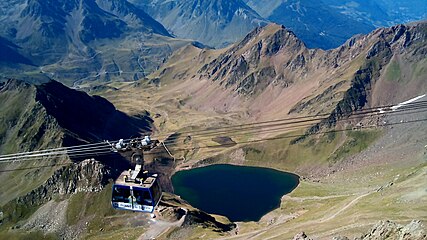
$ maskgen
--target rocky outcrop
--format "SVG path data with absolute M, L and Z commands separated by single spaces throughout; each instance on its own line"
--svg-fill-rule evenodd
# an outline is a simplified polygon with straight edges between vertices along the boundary
M 236 228 L 236 224 L 229 221 L 223 222 L 225 221 L 219 221 L 214 217 L 200 210 L 193 207 L 183 200 L 177 196 L 169 193 L 163 195 L 160 205 L 164 207 L 179 209 L 183 208 L 187 210 L 187 214 L 183 223 L 183 227 L 188 226 L 200 226 L 204 228 L 208 228 L 212 229 L 217 232 L 227 232 L 232 230 Z
M 71 194 L 75 194 L 81 192 L 100 192 L 109 183 L 109 179 L 113 178 L 118 175 L 112 170 L 101 163 L 93 159 L 89 159 L 78 163 L 70 164 L 59 169 L 42 185 L 21 197 L 11 201 L 1 208 L 4 213 L 4 221 L 9 222 L 17 222 L 30 216 L 42 205 L 54 199 L 60 199 L 66 197 Z
M 312 239 L 308 237 L 305 233 L 306 232 L 302 232 L 298 233 L 298 234 L 294 236 L 293 240 L 312 240 Z
M 242 41 L 230 48 L 217 58 L 206 64 L 198 70 L 199 78 L 206 78 L 218 82 L 226 88 L 232 89 L 241 95 L 255 95 L 261 92 L 271 84 L 286 87 L 292 84 L 294 80 L 292 76 L 302 72 L 307 72 L 307 62 L 311 58 L 308 51 L 300 40 L 290 31 L 282 26 L 272 24 L 263 28 L 257 28 L 247 35 Z
M 426 228 L 422 222 L 418 220 L 412 220 L 409 224 L 405 225 L 398 224 L 391 221 L 387 220 L 385 221 L 381 221 L 374 225 L 369 232 L 365 234 L 360 237 L 355 238 L 355 240 L 418 240 L 427 240 L 427 235 Z M 312 240 L 303 231 L 294 237 L 293 240 Z M 334 236 L 331 240 L 349 240 L 349 238 L 345 236 Z
M 348 116 L 354 111 L 362 109 L 368 102 L 370 95 L 370 91 L 378 78 L 380 77 L 380 72 L 383 67 L 388 64 L 393 54 L 388 43 L 380 40 L 370 49 L 366 57 L 367 61 L 355 74 L 351 82 L 351 87 L 346 91 L 342 100 L 338 104 L 327 121 L 325 121 L 329 127 L 333 126 L 338 119 L 344 117 Z
M 57 196 L 79 193 L 80 192 L 99 192 L 107 185 L 110 178 L 112 178 L 113 174 L 112 170 L 101 163 L 93 159 L 89 159 L 78 163 L 63 167 L 55 172 L 43 185 L 33 190 L 24 196 L 17 199 L 17 203 L 28 205 L 40 205 L 48 201 Z
M 323 127 L 333 127 L 339 119 L 346 118 L 355 111 L 365 108 L 371 101 L 372 95 L 372 91 L 377 81 L 381 78 L 385 68 L 391 61 L 394 56 L 405 52 L 409 52 L 414 60 L 425 58 L 427 51 L 424 52 L 427 35 L 425 31 L 427 27 L 427 23 L 421 23 L 414 26 L 399 25 L 389 28 L 380 29 L 365 37 L 367 39 L 375 40 L 373 44 L 369 48 L 364 58 L 364 63 L 354 75 L 351 81 L 350 88 L 347 89 L 342 98 L 337 104 L 327 119 L 312 127 L 308 132 L 313 133 L 317 132 Z M 348 42 L 354 44 L 352 39 Z M 362 39 L 357 40 L 358 41 L 367 41 Z
M 359 238 L 355 238 L 358 240 L 381 240 L 385 239 L 406 240 L 423 240 L 427 239 L 427 234 L 426 229 L 423 223 L 418 220 L 414 220 L 407 225 L 403 225 L 392 222 L 387 220 L 388 221 L 381 221 L 374 226 L 372 228 L 370 232 L 366 234 Z

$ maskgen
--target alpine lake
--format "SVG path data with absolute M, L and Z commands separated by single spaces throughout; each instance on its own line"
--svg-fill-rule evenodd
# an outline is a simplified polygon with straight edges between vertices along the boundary
M 193 206 L 211 214 L 216 214 L 226 216 L 232 221 L 259 221 L 264 215 L 280 206 L 282 196 L 290 192 L 296 188 L 299 183 L 299 178 L 297 175 L 267 168 L 240 166 L 221 164 L 187 170 L 178 172 L 172 176 L 172 182 L 175 193 L 188 202 Z

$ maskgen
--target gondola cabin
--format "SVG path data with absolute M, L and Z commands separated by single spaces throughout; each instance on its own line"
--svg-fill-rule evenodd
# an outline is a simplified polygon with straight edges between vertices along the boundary
M 152 175 L 141 179 L 136 178 L 135 180 L 129 181 L 127 180 L 128 178 L 126 174 L 122 174 L 113 186 L 112 193 L 112 204 L 113 208 L 117 209 L 126 210 L 149 213 L 153 213 L 155 209 L 160 201 L 162 195 L 162 191 L 158 182 L 157 174 Z

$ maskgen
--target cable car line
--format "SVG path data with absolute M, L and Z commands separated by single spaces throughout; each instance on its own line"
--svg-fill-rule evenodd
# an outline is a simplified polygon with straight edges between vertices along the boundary
M 223 144 L 213 145 L 209 145 L 192 148 L 185 148 L 175 149 L 174 148 L 175 152 L 180 151 L 185 151 L 198 149 L 211 148 L 216 148 L 229 147 L 237 145 L 255 143 L 267 141 L 271 141 L 289 138 L 294 138 L 308 136 L 317 135 L 321 135 L 330 133 L 334 133 L 350 131 L 358 131 L 352 128 L 348 128 L 346 129 L 337 130 L 333 130 L 322 132 L 317 132 L 313 133 L 301 134 L 285 136 L 281 136 L 262 139 L 259 139 L 243 141 L 239 142 Z M 388 123 L 383 125 L 377 126 L 365 126 L 358 128 L 361 129 L 366 129 L 383 128 L 389 126 L 401 125 L 406 124 L 421 122 L 426 122 L 427 120 L 427 119 L 420 119 L 416 120 L 408 121 L 404 122 Z
M 15 156 L 22 155 L 37 153 L 41 153 L 53 151 L 61 151 L 72 150 L 76 150 L 81 148 L 85 148 L 93 146 L 106 145 L 106 143 L 104 142 L 100 142 L 98 143 L 86 144 L 73 146 L 67 147 L 62 147 L 49 149 L 33 151 L 17 153 L 13 154 L 0 155 L 0 159 L 3 157 Z
M 218 131 L 220 128 L 214 131 L 214 129 L 202 130 L 210 133 L 208 133 L 193 135 L 187 135 L 191 137 L 201 139 L 196 136 L 200 136 L 204 138 L 212 136 L 222 136 L 219 134 L 227 134 L 245 131 L 256 131 L 260 128 L 270 128 L 274 126 L 278 126 L 289 125 L 298 123 L 302 123 L 313 122 L 308 125 L 307 124 L 298 126 L 311 126 L 314 122 L 318 122 L 323 120 L 327 120 L 329 117 L 331 115 L 327 115 L 328 117 L 324 118 L 307 119 L 305 120 L 289 122 L 279 123 L 268 125 L 262 126 L 258 126 L 255 124 L 264 124 L 272 121 L 264 122 L 247 124 L 223 127 L 231 130 Z M 335 122 L 346 121 L 359 118 L 361 116 L 365 117 L 368 116 L 378 116 L 388 114 L 396 114 L 400 112 L 407 111 L 413 111 L 417 109 L 423 109 L 427 107 L 427 103 L 426 105 L 415 106 L 405 107 L 405 110 L 403 107 L 398 110 L 387 112 L 384 111 L 380 113 L 376 107 L 374 112 L 363 112 L 351 115 L 348 118 L 335 120 Z M 175 140 L 181 136 L 177 136 L 175 137 L 171 137 L 162 142 L 169 146 L 176 145 Z M 284 121 L 288 119 L 280 119 L 273 122 Z M 247 126 L 250 125 L 254 125 L 251 127 L 242 128 L 243 125 Z M 183 135 L 185 132 L 178 132 L 178 134 Z M 299 117 L 299 119 L 306 118 L 308 117 Z
M 356 131 L 356 130 L 352 128 L 348 128 L 350 129 L 336 130 L 323 132 L 313 133 L 302 134 L 286 136 L 261 139 L 250 140 L 241 142 L 236 142 L 223 144 L 211 145 L 201 146 L 189 148 L 176 148 L 172 150 L 175 152 L 194 150 L 208 148 L 213 148 L 232 147 L 238 145 L 252 143 L 260 142 L 265 141 L 281 139 L 301 137 L 315 135 L 320 135 L 330 133 L 339 132 L 352 131 L 352 130 Z M 400 123 L 386 124 L 379 126 L 368 126 L 360 127 L 360 129 L 367 129 L 378 128 L 395 125 L 411 123 L 427 121 L 427 119 L 422 119 L 420 120 Z M 151 154 L 156 154 L 161 152 L 154 152 Z M 284 134 L 290 132 L 281 132 Z
M 45 160 L 50 160 L 49 156 L 50 157 L 69 156 L 67 157 L 73 158 L 77 157 L 81 158 L 86 157 L 92 157 L 96 156 L 113 154 L 114 153 L 110 151 L 112 150 L 105 151 L 107 150 L 98 150 L 100 151 L 89 152 L 91 153 L 86 152 L 71 154 L 62 153 L 54 154 L 48 156 L 28 157 L 24 157 L 9 159 L 0 161 L 0 165 L 2 163 L 24 162 L 26 161 Z
M 267 121 L 265 122 L 245 124 L 241 125 L 229 126 L 222 128 L 217 128 L 205 130 L 201 130 L 185 132 L 177 132 L 177 134 L 183 135 L 187 133 L 204 131 L 204 134 L 195 134 L 190 136 L 194 137 L 198 135 L 206 136 L 212 133 L 216 134 L 223 129 L 229 129 L 233 130 L 237 128 L 237 130 L 244 129 L 250 129 L 250 127 L 242 128 L 242 126 L 252 126 L 253 128 L 260 127 L 264 126 L 258 126 L 259 124 L 272 123 L 287 121 L 287 119 L 279 119 L 277 120 Z M 375 111 L 365 112 L 358 112 L 349 116 L 349 118 L 354 118 L 362 115 L 369 114 L 369 116 L 389 114 L 400 112 L 404 110 L 411 110 L 417 108 L 422 108 L 427 107 L 427 104 L 417 105 L 419 104 L 414 104 L 407 107 L 403 107 L 398 110 L 392 111 L 391 110 L 387 111 L 380 112 L 376 107 Z M 328 114 L 326 118 L 312 118 L 317 116 L 301 117 L 291 118 L 294 119 L 300 119 L 311 118 L 313 119 L 302 120 L 298 122 L 316 121 L 327 120 L 331 114 Z M 165 143 L 172 142 L 176 140 L 179 136 L 171 137 L 165 140 Z M 291 122 L 285 122 L 282 124 L 293 124 L 297 121 Z
M 88 154 L 91 152 L 94 154 L 98 153 L 101 150 L 106 150 L 111 148 L 104 142 L 99 143 L 91 144 L 70 147 L 66 147 L 54 149 L 43 150 L 31 152 L 14 154 L 4 155 L 0 157 L 0 162 L 16 160 L 18 158 L 29 158 L 35 159 L 35 157 L 71 154 L 75 153 Z M 279 127 L 284 125 L 288 125 L 300 123 L 306 123 L 303 125 L 289 126 L 293 128 L 298 127 L 312 126 L 312 121 L 318 121 L 325 120 L 328 118 L 319 118 L 315 119 L 309 119 L 302 121 L 298 121 L 279 123 L 267 125 L 242 128 L 241 125 L 231 126 L 227 126 L 228 129 L 235 128 L 234 131 L 216 131 L 215 133 L 207 134 L 201 134 L 200 137 L 206 137 L 213 136 L 221 134 L 229 134 L 233 132 L 237 133 L 242 132 L 245 134 L 249 133 L 249 131 L 255 131 L 255 133 L 258 131 L 264 132 L 269 131 L 262 128 L 266 128 Z M 345 119 L 340 119 L 336 122 L 343 121 L 347 121 L 354 118 L 362 116 L 375 116 L 387 114 L 396 114 L 402 112 L 412 111 L 418 109 L 422 109 L 427 108 L 422 104 L 408 104 L 403 106 L 397 110 L 388 112 L 384 111 L 382 113 L 378 113 L 378 108 L 374 108 L 377 110 L 374 112 L 360 112 L 349 117 Z M 265 124 L 273 121 L 269 121 L 267 122 L 262 122 L 258 123 L 246 124 L 245 125 Z M 286 129 L 288 128 L 282 127 L 283 128 L 271 129 L 268 130 L 273 131 L 277 131 Z M 93 145 L 100 145 L 102 144 L 107 146 L 99 148 Z M 279 121 L 285 121 L 289 119 L 287 119 L 276 120 Z M 169 145 L 175 145 L 172 143 L 164 144 Z M 172 140 L 167 140 L 163 142 L 169 142 Z M 83 147 L 81 146 L 94 146 L 92 147 Z M 126 141 L 130 141 L 132 139 L 126 139 Z M 298 117 L 301 119 L 306 117 Z M 65 151 L 61 149 L 69 149 Z M 13 156 L 11 157 L 3 157 L 5 156 Z M 116 140 L 111 143 L 117 142 Z M 212 131 L 210 128 L 208 131 Z
M 92 147 L 92 146 L 97 146 L 102 145 L 109 146 L 107 142 L 103 141 L 103 142 L 88 144 L 79 145 L 67 147 L 62 147 L 49 149 L 33 151 L 18 153 L 12 154 L 0 155 L 0 159 L 4 157 L 8 157 L 15 156 L 31 154 L 36 153 L 42 153 L 54 151 L 69 151 L 80 150 L 91 149 Z M 125 142 L 132 140 L 133 139 L 124 139 Z M 111 143 L 115 143 L 119 141 L 118 140 L 116 141 L 111 141 Z M 95 148 L 97 147 L 93 147 L 94 149 Z
M 263 134 L 280 132 L 287 133 L 282 131 L 287 130 L 289 130 L 286 132 L 302 129 L 309 127 L 313 125 L 312 123 L 308 123 L 308 124 L 299 125 L 295 126 L 290 126 L 280 127 L 280 126 L 263 130 L 252 129 L 251 131 L 243 132 L 235 132 L 238 134 L 233 134 L 229 136 L 231 137 L 244 136 L 244 135 L 251 134 Z M 202 137 L 198 138 L 194 138 L 194 139 L 201 140 L 203 139 L 210 140 L 214 137 L 220 137 L 225 135 L 210 135 L 212 136 L 207 136 L 203 138 Z M 413 113 L 423 112 L 427 111 L 427 109 L 421 111 L 415 112 Z M 402 113 L 398 115 L 407 114 L 409 113 Z M 175 145 L 173 144 L 168 144 L 168 146 Z
M 177 132 L 180 134 L 199 133 L 199 132 L 203 133 L 208 132 L 215 131 L 223 129 L 227 129 L 245 126 L 249 126 L 263 124 L 280 122 L 292 120 L 299 120 L 309 118 L 321 117 L 322 116 L 328 117 L 332 114 L 329 113 L 325 113 L 327 114 L 321 114 L 289 118 L 272 120 L 261 122 L 256 122 L 250 123 L 231 126 L 227 126 L 215 128 L 213 128 L 198 130 L 182 132 Z M 391 108 L 396 105 L 384 105 L 386 106 L 381 106 L 370 108 L 354 111 L 349 111 L 340 113 L 343 115 L 350 114 L 350 116 L 355 115 L 359 115 L 367 113 L 383 113 L 380 111 L 384 111 L 385 113 L 399 111 L 397 110 L 393 111 Z M 398 109 L 406 108 L 408 106 L 414 106 L 412 107 L 419 106 L 427 106 L 427 101 L 419 101 L 421 102 L 412 103 L 405 105 Z
M 207 149 L 216 148 L 229 147 L 237 145 L 256 143 L 263 142 L 279 140 L 308 136 L 317 135 L 321 135 L 331 133 L 337 133 L 349 131 L 358 131 L 352 128 L 346 128 L 348 129 L 333 130 L 322 132 L 302 134 L 289 135 L 285 136 L 280 136 L 262 139 L 257 139 L 245 141 L 237 142 L 230 144 L 207 145 L 194 148 L 184 148 L 174 149 L 175 152 L 185 151 L 199 149 Z M 367 129 L 382 128 L 390 126 L 401 125 L 420 122 L 426 122 L 427 119 L 420 119 L 416 120 L 409 121 L 403 122 L 389 123 L 379 126 L 365 126 L 359 128 L 361 129 Z M 11 172 L 16 170 L 11 169 L 9 170 L 0 170 L 0 172 Z M 106 152 L 98 155 L 105 155 L 112 154 L 111 150 L 110 152 Z M 58 164 L 54 164 L 51 166 L 58 166 Z M 159 152 L 154 152 L 153 154 L 161 153 Z M 26 169 L 16 169 L 17 171 Z M 146 154 L 152 154 L 150 153 L 143 153 Z M 69 165 L 68 163 L 64 165 Z M 37 167 L 33 167 L 36 169 Z M 94 157 L 93 155 L 90 156 Z M 15 161 L 10 161 L 13 162 Z M 31 169 L 33 168 L 28 168 Z
M 6 160 L 16 159 L 21 158 L 30 158 L 47 156 L 58 155 L 70 154 L 84 152 L 88 153 L 91 152 L 96 152 L 102 150 L 108 150 L 111 148 L 108 146 L 104 147 L 98 148 L 93 148 L 81 150 L 67 151 L 56 151 L 41 153 L 32 154 L 19 156 L 8 157 L 0 158 L 0 162 Z
M 301 123 L 307 123 L 309 124 L 299 125 L 297 126 L 310 126 L 315 123 L 323 120 L 327 120 L 329 118 L 319 118 L 315 119 L 312 119 L 304 120 L 296 122 L 291 122 L 275 124 L 270 125 L 266 126 L 257 126 L 237 129 L 233 129 L 233 131 L 218 131 L 207 134 L 199 135 L 203 137 L 222 136 L 219 134 L 227 134 L 234 133 L 244 131 L 255 131 L 259 128 L 268 128 L 278 126 L 289 125 Z M 347 121 L 359 118 L 362 115 L 362 117 L 376 116 L 380 116 L 386 114 L 390 114 L 397 115 L 403 112 L 413 111 L 416 110 L 423 109 L 427 109 L 427 104 L 426 106 L 420 107 L 414 107 L 403 110 L 397 110 L 390 113 L 384 113 L 378 114 L 380 113 L 375 112 L 375 114 L 369 113 L 371 114 L 365 114 L 353 115 L 349 116 L 348 118 L 335 120 L 335 122 L 338 122 Z M 173 145 L 173 144 L 178 137 L 174 138 L 165 140 L 166 145 Z M 193 138 L 197 138 L 197 135 L 188 135 Z
M 67 152 L 48 152 L 44 154 L 31 155 L 19 156 L 15 157 L 3 158 L 0 160 L 9 160 L 26 157 L 33 157 L 31 158 L 42 156 L 58 155 L 61 154 L 84 152 L 92 152 L 96 153 L 95 147 L 84 149 L 78 149 L 73 151 Z M 253 127 L 252 129 L 238 129 L 233 131 L 234 133 L 243 132 L 243 134 L 247 134 L 250 131 L 255 131 L 255 133 L 259 131 L 265 132 L 269 131 L 271 132 L 281 130 L 290 129 L 285 127 L 273 129 L 265 130 L 267 129 L 258 129 Z M 392 114 L 396 114 L 400 112 L 405 112 L 411 110 L 420 109 L 420 107 L 413 108 L 406 107 L 406 109 L 397 110 L 392 112 Z M 220 136 L 219 133 L 229 134 L 233 132 L 229 131 L 227 132 L 215 132 L 215 134 L 210 134 L 200 135 L 203 137 L 216 136 Z M 277 127 L 284 125 L 288 125 L 294 122 L 288 122 L 288 123 L 269 125 L 271 126 L 262 126 L 262 128 L 266 128 Z M 299 127 L 312 126 L 312 122 L 308 124 L 293 126 L 289 127 L 293 129 Z M 336 120 L 339 121 L 347 121 L 358 116 L 352 116 L 346 119 Z M 325 118 L 317 119 L 307 120 L 304 122 L 310 122 L 314 120 L 317 121 L 324 120 Z M 98 148 L 97 150 L 105 149 L 106 150 L 110 148 L 107 146 L 102 148 Z M 303 123 L 303 121 L 299 121 L 298 123 Z M 175 145 L 170 143 L 169 145 Z M 92 148 L 93 150 L 88 151 Z M 385 112 L 381 114 L 386 114 Z M 374 115 L 378 115 L 377 113 Z M 106 143 L 101 143 L 104 144 Z
M 235 137 L 240 135 L 244 135 L 252 133 L 253 134 L 259 134 L 274 133 L 278 132 L 285 133 L 284 130 L 288 130 L 287 133 L 291 130 L 295 130 L 302 129 L 306 127 L 312 126 L 312 123 L 307 123 L 305 124 L 293 126 L 273 126 L 276 128 L 264 129 L 252 129 L 252 132 L 246 131 L 234 131 L 238 133 L 240 132 L 241 133 L 237 135 L 233 134 L 232 136 Z M 410 113 L 406 113 L 407 111 L 408 110 L 396 111 L 392 113 L 395 115 L 412 114 L 427 111 L 427 109 L 422 109 L 424 110 L 419 110 L 415 112 Z M 154 152 L 152 152 L 144 153 L 147 155 L 154 155 L 162 152 L 164 151 L 158 151 L 154 150 Z M 345 119 L 337 120 L 337 122 L 345 122 L 352 119 L 348 118 L 350 119 Z M 194 150 L 194 148 L 184 148 L 186 149 L 181 149 L 184 150 Z M 237 145 L 233 143 L 234 144 L 229 144 L 226 146 L 231 145 Z M 175 144 L 169 144 L 166 146 L 170 146 Z M 202 140 L 201 138 L 197 138 L 197 140 Z M 214 147 L 218 146 L 222 146 L 220 145 L 214 145 Z M 415 109 L 410 110 L 413 111 L 417 109 Z M 222 136 L 220 135 L 215 135 L 218 136 Z
M 241 144 L 256 143 L 260 142 L 278 140 L 282 139 L 291 138 L 301 137 L 315 135 L 321 135 L 329 133 L 334 133 L 350 131 L 358 131 L 352 128 L 346 128 L 348 129 L 334 130 L 322 132 L 318 132 L 305 134 L 294 135 L 288 136 L 275 137 L 263 139 L 252 140 L 248 141 L 239 142 L 236 144 Z M 407 124 L 421 122 L 426 122 L 427 118 L 425 119 L 421 119 L 403 122 L 390 123 L 378 126 L 368 126 L 360 127 L 360 129 L 367 129 L 382 128 L 387 126 L 391 126 Z M 212 145 L 210 146 L 200 147 L 202 148 L 216 148 L 221 146 Z M 223 146 L 226 146 L 231 144 L 223 144 Z

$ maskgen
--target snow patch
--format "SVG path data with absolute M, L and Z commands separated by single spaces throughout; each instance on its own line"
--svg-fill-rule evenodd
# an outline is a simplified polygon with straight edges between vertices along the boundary
M 425 94 L 420 96 L 419 96 L 406 101 L 398 104 L 394 106 L 391 107 L 391 110 L 394 111 L 395 111 L 400 108 L 408 104 L 416 101 L 425 97 L 427 95 Z M 382 111 L 379 108 L 380 112 Z

